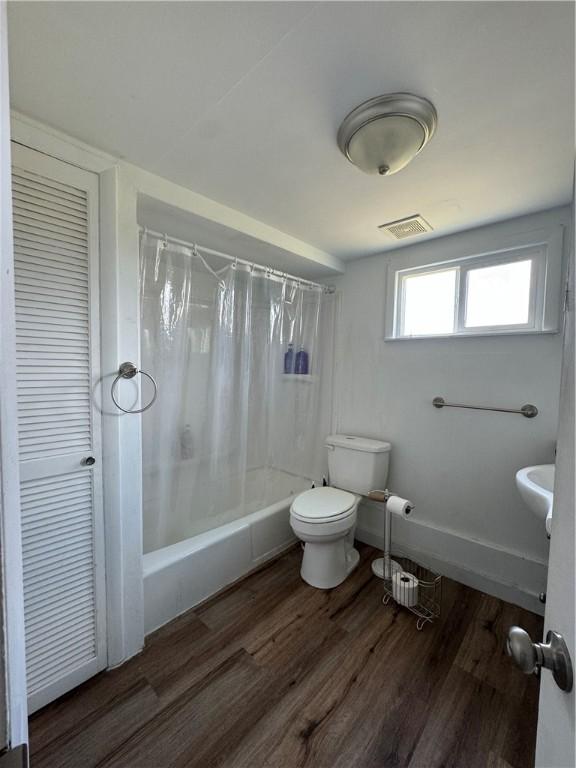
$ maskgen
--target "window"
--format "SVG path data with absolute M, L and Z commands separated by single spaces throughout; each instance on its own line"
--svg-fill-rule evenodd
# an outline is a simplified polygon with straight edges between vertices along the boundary
M 388 311 L 388 338 L 418 338 L 438 336 L 466 336 L 521 332 L 540 332 L 557 330 L 561 276 L 561 249 L 554 254 L 554 264 L 550 264 L 550 250 L 548 242 L 491 253 L 401 269 L 390 267 L 390 286 L 388 300 L 393 300 L 393 314 Z
M 454 313 L 457 279 L 457 269 L 448 269 L 406 275 L 402 279 L 402 335 L 408 336 L 448 334 L 454 331 Z
M 532 259 L 518 261 L 471 269 L 467 272 L 465 321 L 465 328 L 481 328 L 503 326 L 526 327 L 530 320 Z

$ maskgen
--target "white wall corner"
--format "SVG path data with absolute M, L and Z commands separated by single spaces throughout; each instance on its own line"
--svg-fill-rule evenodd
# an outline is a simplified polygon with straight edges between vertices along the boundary
M 104 486 L 106 520 L 109 666 L 115 666 L 140 651 L 144 642 L 144 626 L 142 564 L 142 510 L 141 425 L 139 416 L 119 413 L 110 399 L 110 387 L 120 363 L 129 360 L 139 364 L 140 351 L 139 328 L 139 244 L 136 217 L 137 192 L 116 166 L 101 173 L 101 299 L 102 375 Z

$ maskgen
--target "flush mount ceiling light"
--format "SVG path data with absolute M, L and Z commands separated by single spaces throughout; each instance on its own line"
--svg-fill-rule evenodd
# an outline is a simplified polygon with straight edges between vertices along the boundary
M 435 132 L 437 121 L 437 114 L 433 104 L 426 99 L 409 93 L 396 93 L 370 99 L 360 105 L 348 114 L 340 126 L 337 137 L 339 147 L 347 159 L 367 174 L 391 175 L 405 167 L 424 147 L 430 140 Z

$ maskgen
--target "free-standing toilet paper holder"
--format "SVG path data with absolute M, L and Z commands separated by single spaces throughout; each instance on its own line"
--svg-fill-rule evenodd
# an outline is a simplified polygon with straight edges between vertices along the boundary
M 391 516 L 388 501 L 394 496 L 401 498 L 386 488 L 385 490 L 374 490 L 368 493 L 368 498 L 371 500 L 384 503 L 385 507 L 385 523 L 383 557 L 375 559 L 372 564 L 372 572 L 379 578 L 383 579 L 388 572 L 384 566 L 390 558 L 391 526 Z M 414 510 L 414 505 L 409 502 L 405 509 L 405 516 L 409 515 Z
M 383 557 L 375 560 L 372 564 L 372 570 L 383 582 L 384 590 L 383 603 L 387 604 L 392 600 L 401 606 L 405 607 L 417 616 L 417 629 L 422 630 L 426 623 L 431 622 L 440 616 L 441 604 L 442 577 L 392 546 L 391 537 L 391 514 L 387 503 L 394 494 L 387 489 L 371 491 L 368 496 L 371 500 L 384 503 L 385 507 L 385 528 Z M 414 508 L 412 504 L 404 504 L 403 515 L 408 518 Z

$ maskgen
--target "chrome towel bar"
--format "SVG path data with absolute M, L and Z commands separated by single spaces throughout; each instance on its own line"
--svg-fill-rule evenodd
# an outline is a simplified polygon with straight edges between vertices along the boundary
M 435 397 L 432 401 L 433 407 L 440 409 L 444 407 L 451 407 L 471 409 L 509 413 L 524 415 L 527 418 L 533 418 L 538 415 L 538 411 L 537 407 L 531 404 L 525 404 L 519 409 L 502 408 L 498 407 L 482 406 L 446 402 L 443 397 Z

